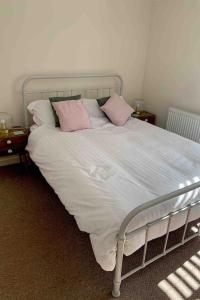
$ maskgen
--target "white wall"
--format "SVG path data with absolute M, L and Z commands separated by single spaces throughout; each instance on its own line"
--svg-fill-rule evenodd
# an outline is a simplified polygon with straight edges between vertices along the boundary
M 30 74 L 65 72 L 97 72 L 110 71 L 120 73 L 125 81 L 126 90 L 129 100 L 142 96 L 143 81 L 145 60 L 149 29 L 151 6 L 151 0 L 29 0 L 0 0 L 0 70 L 1 74 L 0 87 L 0 111 L 6 111 L 12 113 L 16 125 L 22 122 L 22 101 L 20 93 L 21 82 L 23 77 Z
M 144 94 L 146 107 L 156 113 L 159 125 L 164 126 L 166 119 L 168 106 L 172 105 L 193 112 L 200 113 L 200 0 L 161 0 L 154 2 L 152 10 L 151 32 L 150 32 L 148 52 L 146 64 L 146 70 L 144 84 Z

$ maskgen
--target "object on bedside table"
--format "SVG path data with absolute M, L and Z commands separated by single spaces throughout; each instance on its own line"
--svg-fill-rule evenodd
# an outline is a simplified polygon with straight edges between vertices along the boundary
M 144 111 L 144 100 L 142 99 L 134 99 L 135 108 L 135 112 L 139 115 L 140 113 Z
M 155 114 L 150 113 L 146 111 L 141 111 L 140 114 L 134 113 L 133 112 L 132 117 L 137 118 L 143 121 L 145 121 L 154 125 L 155 125 L 155 122 L 156 118 Z
M 28 154 L 25 148 L 27 144 L 29 133 L 25 128 L 19 127 L 13 127 L 11 128 L 5 132 L 0 132 L 0 156 L 14 155 L 18 155 L 19 156 L 20 164 L 24 163 L 26 165 L 28 162 Z
M 12 126 L 12 116 L 9 114 L 4 112 L 0 112 L 0 134 L 4 134 L 8 133 L 9 130 Z

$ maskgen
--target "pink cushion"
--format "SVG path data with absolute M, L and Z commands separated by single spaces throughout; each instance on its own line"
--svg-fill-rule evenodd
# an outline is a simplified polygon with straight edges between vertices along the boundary
M 126 102 L 123 98 L 116 94 L 114 94 L 114 95 L 110 97 L 106 103 L 102 106 L 101 105 L 101 110 L 106 114 L 113 124 L 119 126 L 123 126 L 129 118 L 134 111 L 134 109 L 129 105 Z
M 52 104 L 55 109 L 56 113 L 58 116 L 62 132 L 63 131 L 74 131 L 78 130 L 91 128 L 91 124 L 87 111 L 84 106 L 82 100 L 83 99 L 79 100 L 71 100 L 56 102 L 52 103 Z

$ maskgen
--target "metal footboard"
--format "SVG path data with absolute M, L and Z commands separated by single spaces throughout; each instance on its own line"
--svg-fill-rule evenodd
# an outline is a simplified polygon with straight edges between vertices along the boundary
M 195 206 L 200 205 L 200 199 L 193 202 L 162 217 L 146 224 L 145 225 L 130 232 L 127 231 L 128 226 L 133 219 L 139 214 L 143 211 L 152 207 L 163 203 L 163 202 L 171 200 L 177 197 L 192 191 L 200 187 L 200 181 L 173 192 L 155 199 L 136 208 L 131 211 L 126 217 L 122 223 L 117 237 L 118 242 L 117 243 L 116 263 L 114 275 L 113 288 L 112 293 L 113 297 L 120 297 L 120 290 L 121 282 L 125 279 L 141 269 L 145 268 L 148 265 L 172 251 L 178 247 L 184 244 L 188 241 L 199 235 L 200 235 L 200 225 L 197 232 L 186 238 L 186 233 L 188 226 L 191 210 Z M 133 237 L 137 233 L 145 229 L 145 240 L 143 253 L 141 265 L 133 269 L 126 274 L 122 275 L 122 270 L 124 250 L 124 246 L 125 242 Z M 148 260 L 146 258 L 148 243 L 149 231 L 152 226 L 165 220 L 167 221 L 167 231 L 166 229 L 164 244 L 162 253 Z M 168 241 L 170 230 L 170 226 L 172 218 L 176 215 L 185 211 L 186 213 L 186 217 L 184 225 L 183 233 L 180 242 L 169 248 L 167 248 Z

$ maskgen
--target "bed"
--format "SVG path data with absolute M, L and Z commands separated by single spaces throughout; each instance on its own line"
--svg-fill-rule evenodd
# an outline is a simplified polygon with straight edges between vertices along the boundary
M 199 235 L 199 226 L 194 234 L 187 235 L 188 225 L 191 221 L 200 219 L 200 199 L 199 195 L 200 179 L 200 145 L 191 141 L 152 125 L 131 117 L 124 126 L 114 126 L 106 117 L 99 119 L 94 117 L 92 121 L 95 125 L 95 129 L 88 129 L 75 132 L 61 132 L 59 128 L 44 125 L 33 127 L 27 147 L 31 158 L 39 168 L 46 180 L 51 185 L 68 212 L 74 216 L 79 228 L 89 234 L 92 246 L 96 260 L 105 271 L 111 271 L 115 269 L 114 276 L 114 285 L 112 293 L 114 297 L 119 297 L 121 281 L 161 257 L 193 238 Z M 90 91 L 97 96 L 105 92 L 109 95 L 115 90 L 120 94 L 122 93 L 123 83 L 119 75 L 103 75 L 68 75 L 29 77 L 24 81 L 22 92 L 24 101 L 25 123 L 29 127 L 29 117 L 26 110 L 27 104 L 36 99 L 47 98 L 53 93 L 60 94 L 77 92 L 77 88 L 64 89 L 52 88 L 52 82 L 67 79 L 87 79 L 91 81 L 95 78 L 95 85 L 103 79 L 103 87 L 99 85 L 94 87 L 80 88 L 80 92 L 88 95 Z M 132 254 L 143 246 L 143 258 L 140 266 L 122 275 L 123 256 Z M 146 260 L 148 242 L 164 235 L 165 239 L 162 253 L 149 260 Z M 169 233 L 183 226 L 181 242 L 168 248 Z M 50 80 L 50 88 L 39 90 L 30 88 L 30 83 L 38 80 L 40 88 L 45 80 Z M 116 86 L 111 86 L 110 80 L 113 80 Z M 106 80 L 110 81 L 106 86 Z

